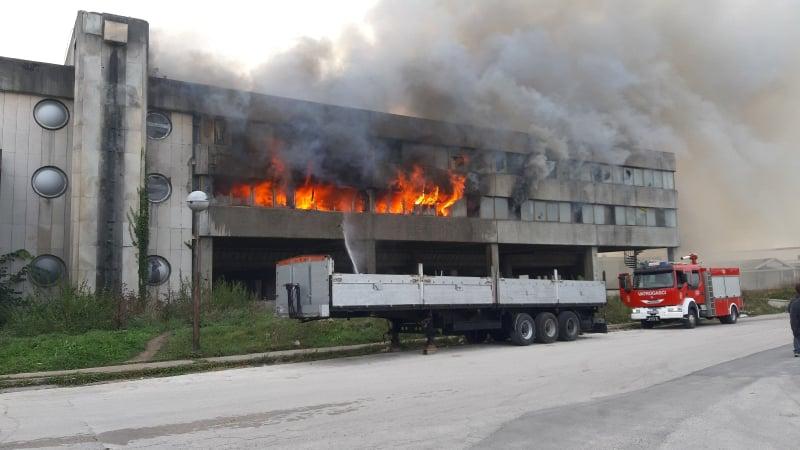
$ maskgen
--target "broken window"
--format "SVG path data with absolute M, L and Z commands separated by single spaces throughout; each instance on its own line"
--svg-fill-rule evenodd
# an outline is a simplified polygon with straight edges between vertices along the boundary
M 623 170 L 623 184 L 628 185 L 633 185 L 634 183 L 634 168 L 624 167 Z
M 534 221 L 546 221 L 546 211 L 547 207 L 545 202 L 538 201 L 534 201 Z
M 226 123 L 225 119 L 221 118 L 216 118 L 214 121 L 214 143 L 217 145 L 224 145 L 226 142 L 227 131 Z

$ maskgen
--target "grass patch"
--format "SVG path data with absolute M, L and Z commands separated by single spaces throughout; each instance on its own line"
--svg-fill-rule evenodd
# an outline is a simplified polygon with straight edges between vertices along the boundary
M 777 308 L 768 304 L 768 299 L 780 299 L 789 300 L 797 294 L 793 288 L 784 288 L 782 289 L 776 289 L 756 291 L 743 291 L 744 309 L 747 314 L 754 316 L 758 315 L 782 313 L 786 312 L 786 308 Z
M 607 304 L 599 309 L 599 316 L 604 318 L 608 324 L 615 324 L 632 323 L 630 316 L 631 312 L 629 308 L 622 303 L 618 295 L 607 294 Z
M 175 330 L 171 338 L 156 356 L 159 360 L 180 359 L 196 356 L 222 356 L 299 348 L 310 348 L 382 342 L 388 329 L 388 322 L 382 319 L 364 318 L 347 320 L 339 319 L 322 320 L 302 323 L 296 320 L 279 318 L 263 307 L 252 305 L 218 312 L 211 314 L 203 321 L 201 331 L 201 355 L 193 355 L 191 349 L 192 327 L 185 326 Z
M 125 362 L 143 350 L 148 340 L 158 334 L 159 330 L 154 328 L 142 328 L 126 330 L 94 330 L 76 335 L 56 333 L 30 337 L 17 337 L 4 334 L 0 335 L 0 374 L 95 367 Z

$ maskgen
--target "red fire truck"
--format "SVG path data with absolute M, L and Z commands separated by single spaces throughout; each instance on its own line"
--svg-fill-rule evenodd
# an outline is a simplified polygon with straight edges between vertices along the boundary
M 724 324 L 735 324 L 743 308 L 743 303 L 740 286 L 740 268 L 707 268 L 698 263 L 696 253 L 682 258 L 691 262 L 646 262 L 641 264 L 634 270 L 633 275 L 626 273 L 619 275 L 620 289 L 620 297 L 623 303 L 632 309 L 631 319 L 641 321 L 642 328 L 652 328 L 656 323 L 670 321 L 682 321 L 685 328 L 694 328 L 700 318 L 710 319 L 717 318 Z

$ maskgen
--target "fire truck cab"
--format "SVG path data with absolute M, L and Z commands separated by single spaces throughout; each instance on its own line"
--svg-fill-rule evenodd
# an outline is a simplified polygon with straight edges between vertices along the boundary
M 710 319 L 717 318 L 724 324 L 735 324 L 743 308 L 743 303 L 740 286 L 740 268 L 707 268 L 697 263 L 697 255 L 692 254 L 684 258 L 691 262 L 645 262 L 639 265 L 632 274 L 624 273 L 619 275 L 620 287 L 620 298 L 625 305 L 631 308 L 631 319 L 640 321 L 643 328 L 651 328 L 657 323 L 671 321 L 682 321 L 685 328 L 695 328 L 700 318 Z

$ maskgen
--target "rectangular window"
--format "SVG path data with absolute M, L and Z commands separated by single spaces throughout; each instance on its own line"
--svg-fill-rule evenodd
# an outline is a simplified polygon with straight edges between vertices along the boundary
M 459 149 L 455 149 L 450 151 L 450 168 L 457 170 L 467 170 L 469 163 L 471 159 L 469 154 L 467 150 Z
M 648 208 L 646 211 L 646 225 L 649 226 L 656 226 L 656 210 L 652 208 Z
M 628 185 L 633 185 L 634 183 L 634 169 L 632 168 L 627 167 L 623 167 L 623 184 Z
M 508 173 L 517 174 L 521 174 L 524 169 L 526 155 L 517 153 L 508 153 L 507 156 L 507 161 L 506 159 Z
M 663 181 L 664 181 L 663 185 L 664 189 L 674 189 L 674 176 L 673 172 L 668 171 L 664 171 L 663 174 Z
M 216 118 L 214 121 L 214 143 L 218 145 L 223 145 L 226 143 L 227 129 L 225 119 L 221 118 Z
M 494 219 L 494 199 L 491 197 L 487 197 L 483 196 L 485 197 L 481 197 L 480 208 L 480 218 L 485 219 Z
M 622 206 L 614 206 L 614 224 L 619 225 L 626 225 L 626 207 Z
M 665 214 L 663 209 L 654 209 L 655 213 L 655 221 L 656 225 L 654 225 L 660 227 L 664 227 L 666 226 L 665 221 Z
M 666 210 L 665 211 L 665 223 L 667 227 L 676 227 L 676 211 L 673 209 L 668 209 Z
M 636 208 L 632 207 L 627 207 L 626 210 L 626 224 L 630 226 L 632 226 L 636 225 Z
M 663 188 L 663 172 L 661 171 L 654 171 L 653 183 L 653 187 L 658 188 Z
M 589 224 L 594 223 L 594 216 L 593 205 L 589 204 L 583 204 L 582 207 L 582 219 L 583 219 L 582 223 Z
M 643 170 L 639 168 L 635 168 L 634 171 L 634 185 L 637 186 L 642 186 L 644 185 L 643 174 Z
M 586 163 L 579 167 L 579 178 L 581 181 L 585 181 L 589 182 L 592 181 L 592 173 L 593 165 Z
M 646 213 L 646 209 L 644 208 L 637 207 L 633 209 L 635 209 L 636 217 L 636 225 L 639 226 L 646 226 L 647 222 Z
M 594 205 L 594 224 L 608 224 L 608 213 L 609 207 L 602 205 Z
M 534 221 L 534 202 L 530 200 L 526 200 L 521 206 L 520 210 L 520 214 L 521 220 L 526 221 Z
M 603 165 L 597 164 L 592 167 L 592 181 L 598 183 L 602 182 L 602 169 Z
M 556 161 L 548 161 L 547 160 L 546 165 L 548 172 L 547 178 L 550 179 L 556 179 L 557 177 L 557 172 L 558 166 Z
M 619 166 L 614 166 L 611 168 L 612 174 L 612 182 L 616 184 L 623 184 L 623 168 Z
M 505 197 L 494 197 L 494 209 L 495 219 L 504 220 L 509 219 L 509 199 Z
M 539 201 L 534 201 L 534 221 L 546 221 L 546 203 Z
M 467 217 L 481 217 L 481 201 L 482 197 L 475 195 L 466 195 L 466 203 Z
M 653 177 L 654 178 L 653 170 L 648 169 L 644 169 L 643 174 L 644 186 L 649 187 L 653 187 L 654 183 Z
M 602 177 L 601 182 L 606 183 L 613 183 L 612 170 L 611 166 L 606 165 L 602 165 L 601 167 L 601 171 Z
M 546 220 L 553 222 L 558 222 L 559 208 L 558 204 L 554 202 L 547 202 L 546 204 L 547 214 Z
M 558 202 L 559 208 L 559 221 L 563 223 L 567 223 L 571 222 L 571 204 L 567 202 Z
M 505 173 L 507 170 L 507 163 L 506 158 L 507 156 L 505 152 L 494 152 L 494 170 L 498 173 Z

